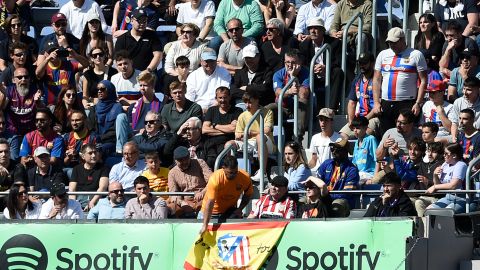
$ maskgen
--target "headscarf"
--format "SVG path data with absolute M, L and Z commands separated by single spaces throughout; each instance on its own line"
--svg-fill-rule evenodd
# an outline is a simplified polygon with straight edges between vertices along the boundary
M 112 109 L 117 102 L 117 96 L 116 92 L 115 87 L 111 82 L 106 80 L 103 80 L 98 83 L 102 84 L 106 87 L 107 91 L 107 96 L 106 98 L 101 100 L 99 99 L 98 103 L 96 105 L 95 110 L 97 119 L 100 129 L 102 129 L 106 126 L 107 115 Z M 98 132 L 102 135 L 105 130 L 102 131 Z

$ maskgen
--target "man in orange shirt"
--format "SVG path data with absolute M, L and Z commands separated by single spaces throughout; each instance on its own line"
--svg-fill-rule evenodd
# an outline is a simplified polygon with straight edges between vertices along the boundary
M 198 215 L 199 219 L 203 218 L 203 225 L 200 234 L 203 234 L 207 229 L 211 217 L 218 218 L 223 221 L 227 218 L 242 218 L 243 216 L 242 210 L 249 202 L 253 193 L 253 187 L 248 173 L 242 170 L 238 170 L 238 164 L 236 158 L 232 156 L 226 156 L 223 163 L 223 168 L 216 171 L 212 174 L 207 184 L 207 190 L 203 201 L 202 208 Z M 241 204 L 237 207 L 237 201 L 243 193 Z

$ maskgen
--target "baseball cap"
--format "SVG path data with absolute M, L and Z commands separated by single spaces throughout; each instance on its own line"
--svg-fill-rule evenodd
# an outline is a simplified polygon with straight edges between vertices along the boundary
M 309 177 L 306 181 L 300 182 L 305 185 L 310 182 L 311 182 L 315 185 L 320 188 L 320 186 L 325 185 L 325 183 L 320 179 L 316 177 Z
M 93 20 L 97 20 L 100 21 L 100 19 L 99 15 L 94 12 L 90 13 L 89 13 L 87 17 L 87 22 L 89 22 Z
M 288 179 L 286 177 L 282 176 L 275 176 L 270 182 L 273 186 L 286 187 L 288 186 Z
M 259 52 L 258 48 L 254 44 L 250 44 L 246 46 L 242 49 L 242 56 L 243 58 L 250 57 L 255 57 Z
M 466 48 L 465 50 L 461 52 L 460 57 L 462 59 L 466 58 L 468 59 L 472 56 L 478 56 L 477 53 L 478 52 L 475 52 Z
M 372 54 L 368 52 L 364 52 L 360 54 L 358 58 L 358 63 L 362 64 L 366 64 L 370 62 L 373 62 L 374 58 Z
M 428 82 L 427 87 L 427 91 L 430 92 L 445 91 L 446 87 L 446 85 L 444 81 L 442 80 L 432 80 Z
M 386 42 L 397 42 L 400 38 L 404 38 L 405 36 L 404 32 L 401 28 L 397 27 L 394 27 L 388 31 Z
M 53 183 L 51 188 L 50 191 L 50 195 L 53 196 L 59 196 L 65 194 L 66 194 L 67 190 L 66 192 L 65 184 L 63 183 Z
M 61 20 L 65 20 L 66 22 L 67 18 L 63 13 L 56 13 L 52 15 L 51 19 L 51 23 L 55 23 Z
M 37 157 L 41 155 L 46 154 L 50 155 L 50 153 L 46 147 L 42 146 L 38 147 L 37 147 L 34 152 L 34 156 Z
M 339 138 L 334 142 L 329 143 L 329 146 L 335 146 L 333 147 L 343 148 L 347 146 L 348 144 L 348 140 L 343 138 Z
M 50 53 L 55 50 L 60 48 L 60 47 L 56 41 L 51 41 L 47 42 L 47 43 L 45 47 L 45 52 Z
M 205 50 L 201 55 L 201 59 L 205 61 L 212 60 L 217 60 L 217 56 L 215 51 L 211 50 Z
M 311 18 L 307 23 L 307 28 L 312 27 L 322 27 L 325 31 L 325 27 L 324 20 L 319 17 L 313 17 L 315 18 Z
M 317 118 L 321 116 L 322 116 L 332 119 L 334 118 L 335 113 L 332 109 L 328 108 L 323 108 L 319 111 L 319 115 L 318 113 Z
M 178 146 L 174 151 L 173 156 L 175 160 L 178 160 L 186 157 L 190 155 L 190 154 L 187 148 L 183 146 Z
M 139 19 L 143 17 L 147 17 L 147 13 L 146 13 L 145 9 L 141 8 L 136 8 L 138 9 L 135 9 L 132 13 L 131 17 L 137 19 Z

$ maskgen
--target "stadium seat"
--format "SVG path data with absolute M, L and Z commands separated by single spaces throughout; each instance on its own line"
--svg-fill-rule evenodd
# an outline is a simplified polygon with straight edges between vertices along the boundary
M 161 25 L 157 27 L 156 31 L 159 32 L 175 32 L 176 30 L 176 25 Z
M 351 209 L 350 211 L 349 218 L 363 218 L 367 210 L 365 209 Z
M 35 38 L 35 30 L 33 26 L 30 26 L 29 30 L 27 34 L 29 37 Z
M 437 216 L 441 216 L 452 217 L 454 216 L 454 212 L 453 209 L 447 208 L 436 208 L 434 209 L 426 209 L 425 213 L 424 211 L 424 216 L 434 215 Z
M 41 37 L 47 36 L 48 35 L 54 33 L 54 31 L 53 27 L 49 26 L 46 26 L 42 28 L 40 34 Z

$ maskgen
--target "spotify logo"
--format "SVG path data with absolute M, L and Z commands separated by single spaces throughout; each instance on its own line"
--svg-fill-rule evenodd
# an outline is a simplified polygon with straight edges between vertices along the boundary
M 17 269 L 26 270 L 47 270 L 48 259 L 46 250 L 43 244 L 36 238 L 30 235 L 24 234 L 20 234 L 11 238 L 5 242 L 0 251 L 0 265 L 2 265 L 2 269 L 11 270 Z

